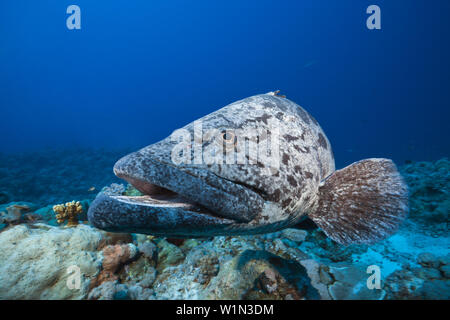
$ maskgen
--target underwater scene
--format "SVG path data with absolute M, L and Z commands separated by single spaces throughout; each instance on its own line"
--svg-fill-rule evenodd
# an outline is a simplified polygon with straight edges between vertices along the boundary
M 0 2 L 0 300 L 450 300 L 450 126 L 450 26 L 448 1 L 369 1 L 295 0 L 191 1 L 11 1 Z

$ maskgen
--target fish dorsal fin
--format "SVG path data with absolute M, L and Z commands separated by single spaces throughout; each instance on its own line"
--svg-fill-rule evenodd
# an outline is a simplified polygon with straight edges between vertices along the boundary
M 278 94 L 280 93 L 280 90 L 274 90 L 276 91 L 269 92 L 266 94 L 273 96 L 279 97 L 282 98 L 287 98 L 285 97 L 287 96 L 283 95 Z

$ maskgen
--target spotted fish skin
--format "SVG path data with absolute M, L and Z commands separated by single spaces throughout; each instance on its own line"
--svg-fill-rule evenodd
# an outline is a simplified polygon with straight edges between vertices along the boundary
M 340 170 L 340 177 L 350 171 L 352 175 L 358 174 L 358 170 L 375 170 L 367 186 L 360 180 L 358 187 L 369 190 L 367 208 L 375 201 L 392 201 L 389 207 L 396 219 L 388 229 L 376 225 L 377 211 L 366 217 L 359 212 L 357 216 L 341 212 L 342 220 L 329 213 L 321 215 L 319 211 L 329 207 L 324 201 L 352 203 L 351 194 L 339 194 L 339 187 L 331 177 L 335 171 L 335 161 L 329 140 L 316 120 L 304 109 L 288 99 L 270 93 L 253 96 L 233 103 L 181 128 L 194 140 L 200 139 L 203 154 L 214 154 L 214 139 L 203 139 L 203 132 L 231 133 L 233 138 L 231 148 L 235 151 L 247 147 L 244 140 L 239 140 L 239 132 L 258 132 L 258 144 L 275 136 L 278 143 L 276 164 L 251 158 L 251 152 L 245 151 L 245 163 L 236 163 L 237 155 L 233 155 L 230 163 L 224 161 L 220 162 L 190 161 L 174 164 L 173 151 L 180 142 L 171 136 L 124 157 L 117 162 L 114 168 L 116 175 L 123 178 L 145 193 L 149 193 L 153 185 L 172 191 L 205 209 L 208 213 L 193 214 L 184 207 L 165 206 L 165 213 L 151 205 L 121 199 L 102 196 L 95 200 L 88 214 L 91 223 L 100 228 L 115 231 L 125 231 L 185 237 L 260 233 L 276 231 L 295 224 L 306 215 L 319 222 L 326 233 L 335 240 L 342 243 L 368 242 L 392 231 L 401 221 L 407 211 L 407 191 L 395 168 L 383 172 L 391 175 L 399 188 L 388 192 L 398 193 L 398 197 L 387 199 L 378 196 L 376 183 L 390 180 L 381 174 L 379 178 L 376 172 L 381 162 L 368 159 L 372 166 L 361 166 Z M 166 222 L 168 215 L 180 217 L 179 224 L 172 218 L 170 227 Z M 367 225 L 377 227 L 376 236 L 372 237 Z M 326 215 L 333 220 L 333 228 L 323 221 Z M 333 188 L 323 188 L 327 181 L 333 181 Z M 354 232 L 351 225 L 358 225 L 362 232 Z M 348 238 L 342 235 L 353 231 L 353 235 Z M 200 123 L 201 127 L 200 136 L 197 129 Z M 341 234 L 333 238 L 332 232 Z

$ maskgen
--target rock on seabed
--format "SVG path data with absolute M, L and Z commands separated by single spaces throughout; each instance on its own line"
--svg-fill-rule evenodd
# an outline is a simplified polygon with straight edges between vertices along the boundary
M 62 228 L 39 224 L 32 227 L 21 225 L 11 228 L 0 233 L 0 299 L 82 299 L 86 297 L 88 292 L 90 279 L 99 272 L 101 265 L 101 255 L 97 252 L 97 248 L 102 238 L 101 232 L 87 225 L 80 225 L 74 228 Z M 79 289 L 70 289 L 67 284 L 70 274 L 67 269 L 73 265 L 79 268 L 82 275 Z

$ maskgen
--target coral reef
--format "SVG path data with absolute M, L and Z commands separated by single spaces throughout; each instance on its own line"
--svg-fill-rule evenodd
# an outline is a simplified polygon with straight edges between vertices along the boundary
M 418 266 L 405 265 L 400 269 L 391 274 L 385 283 L 385 289 L 387 293 L 387 299 L 441 299 L 450 300 L 450 253 L 444 256 L 439 258 L 429 252 L 425 252 L 418 255 L 417 260 Z
M 315 299 L 319 298 L 319 293 L 312 285 L 305 268 L 299 263 L 291 260 L 287 260 L 263 250 L 246 250 L 241 253 L 226 263 L 220 266 L 220 272 L 210 282 L 206 289 L 202 294 L 202 298 L 213 299 L 277 299 L 287 300 L 297 299 Z
M 63 228 L 57 224 L 51 205 L 40 206 L 27 202 L 11 202 L 0 205 L 0 299 L 132 299 L 136 300 L 159 299 L 417 299 L 450 299 L 450 238 L 448 230 L 450 161 L 443 159 L 432 163 L 424 162 L 410 163 L 400 169 L 408 184 L 411 195 L 411 215 L 393 236 L 373 245 L 361 245 L 341 246 L 330 239 L 307 218 L 296 227 L 269 234 L 231 237 L 217 237 L 205 239 L 169 239 L 138 234 L 109 233 L 81 224 L 72 228 Z M 80 290 L 69 289 L 67 268 L 77 265 L 81 272 Z M 367 287 L 369 265 L 379 267 L 381 278 L 381 288 Z M 115 183 L 100 192 L 140 195 L 133 187 Z M 89 204 L 89 198 L 79 202 L 85 212 Z M 79 219 L 86 220 L 82 214 Z
M 158 243 L 157 248 L 158 246 L 158 269 L 161 271 L 168 267 L 168 266 L 175 265 L 182 261 L 185 257 L 185 256 L 181 249 L 175 245 L 168 242 L 164 239 L 161 239 Z
M 408 185 L 410 194 L 410 219 L 419 224 L 422 229 L 429 235 L 437 237 L 448 233 L 448 226 L 450 211 L 450 161 L 447 159 L 442 159 L 433 163 L 429 162 L 423 162 L 411 163 L 401 168 L 401 171 Z
M 118 273 L 122 267 L 124 265 L 129 262 L 135 258 L 138 252 L 137 248 L 132 244 L 117 244 L 115 245 L 109 245 L 104 248 L 102 252 L 103 256 L 102 266 L 102 270 L 95 280 L 92 285 L 94 287 L 99 285 L 106 281 L 116 281 L 119 277 Z
M 67 225 L 68 227 L 72 227 L 78 225 L 78 215 L 79 215 L 83 212 L 83 208 L 80 202 L 78 200 L 77 202 L 73 201 L 72 202 L 68 202 L 64 204 L 61 204 L 53 206 L 53 210 L 56 214 L 56 216 L 57 222 L 61 224 L 67 221 Z
M 21 205 L 16 204 L 9 206 L 6 208 L 6 212 L 1 212 L 0 215 L 0 220 L 2 223 L 13 224 L 17 224 L 21 221 L 23 214 L 30 211 L 30 207 L 26 205 Z
M 0 223 L 7 225 L 15 225 L 20 223 L 31 222 L 37 221 L 39 217 L 32 211 L 37 210 L 37 206 L 31 203 L 27 202 L 15 202 L 1 205 L 0 206 Z
M 109 281 L 101 283 L 101 285 L 93 289 L 89 294 L 88 299 L 93 300 L 129 300 L 127 286 L 119 283 L 118 281 Z

